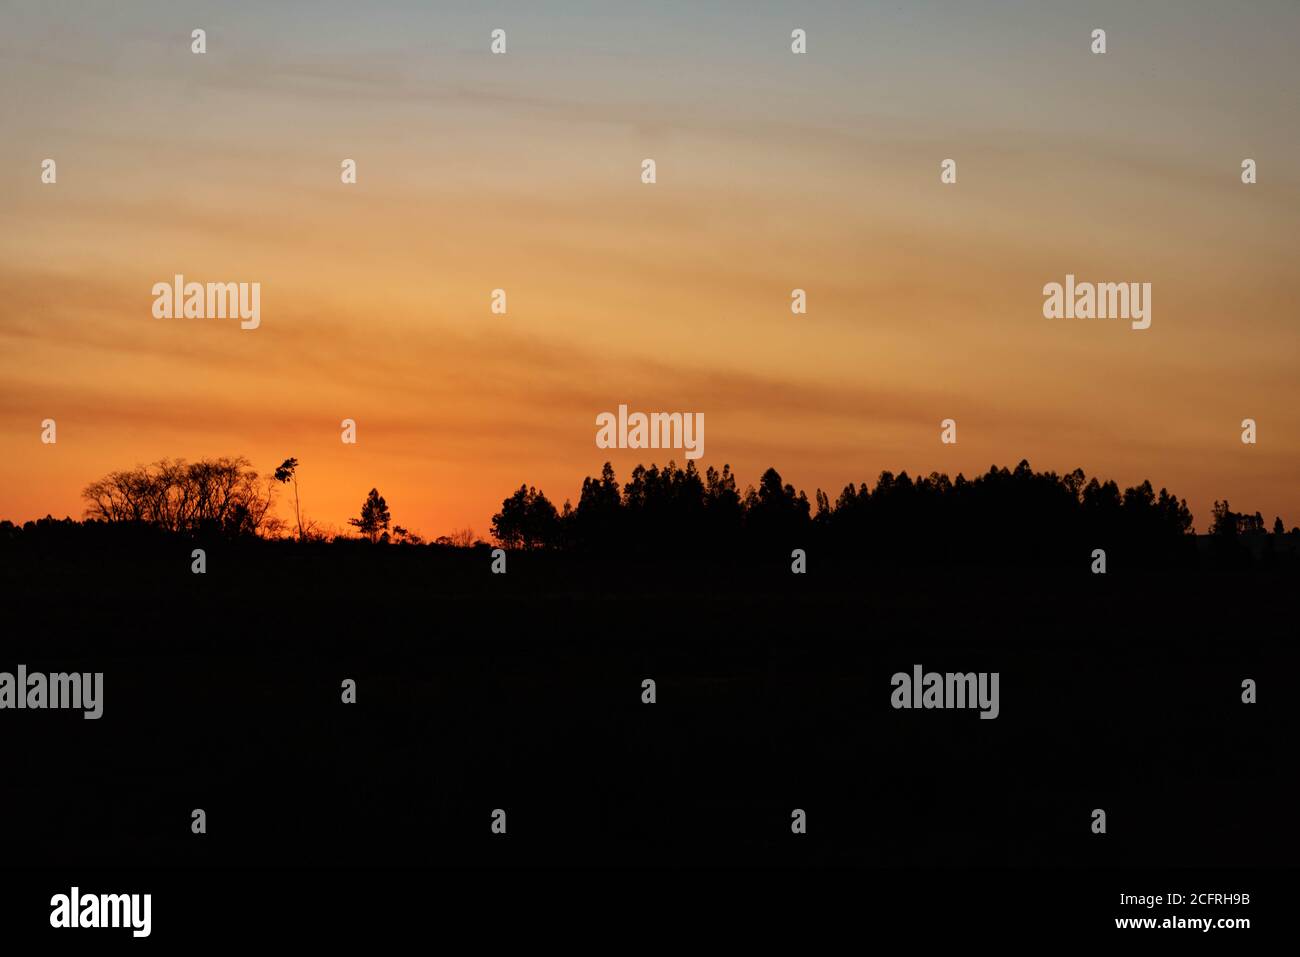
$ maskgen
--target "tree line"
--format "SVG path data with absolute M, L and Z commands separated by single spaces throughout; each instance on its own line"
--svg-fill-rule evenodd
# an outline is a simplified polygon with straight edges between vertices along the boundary
M 691 461 L 682 469 L 671 461 L 663 467 L 638 465 L 621 484 L 610 463 L 582 482 L 576 506 L 566 500 L 558 509 L 542 491 L 525 483 L 503 501 L 490 526 L 495 540 L 505 548 L 576 553 L 782 557 L 797 548 L 868 562 L 915 564 L 972 563 L 1012 564 L 1073 563 L 1097 547 L 1131 564 L 1174 564 L 1195 559 L 1194 519 L 1184 500 L 1146 481 L 1126 489 L 1077 469 L 1068 473 L 1036 472 L 1023 460 L 1013 469 L 993 467 L 976 477 L 881 472 L 874 484 L 847 484 L 834 499 L 818 488 L 811 501 L 771 467 L 743 491 L 729 466 L 699 471 Z M 263 479 L 242 456 L 188 462 L 170 459 L 111 473 L 85 487 L 86 518 L 98 523 L 149 527 L 175 533 L 274 538 L 296 530 L 272 515 L 275 484 L 293 484 L 297 539 L 304 541 L 330 540 L 300 511 L 297 458 L 289 458 Z M 1234 512 L 1227 501 L 1214 501 L 1208 539 L 1220 555 L 1240 554 L 1243 541 L 1258 555 L 1260 541 L 1289 542 L 1280 553 L 1300 554 L 1300 528 L 1287 533 L 1280 517 L 1273 520 L 1271 536 L 1263 515 Z M 373 487 L 349 524 L 370 543 L 425 544 L 423 539 L 393 522 L 385 498 Z M 466 547 L 482 544 L 468 528 L 433 540 L 435 545 Z
M 558 510 L 540 490 L 524 484 L 506 499 L 492 521 L 493 534 L 505 547 L 535 550 L 658 553 L 741 550 L 788 556 L 794 547 L 889 563 L 997 562 L 1004 563 L 1078 562 L 1081 549 L 1103 548 L 1131 563 L 1173 563 L 1194 558 L 1195 540 L 1192 515 L 1184 500 L 1147 482 L 1121 490 L 1115 481 L 1089 477 L 1080 468 L 1065 474 L 1035 471 L 1023 460 L 1013 469 L 993 467 L 972 479 L 935 472 L 919 477 L 882 471 L 874 486 L 847 484 L 834 499 L 818 488 L 812 502 L 771 468 L 742 492 L 729 466 L 699 472 L 694 465 L 637 466 L 622 486 L 608 462 L 599 476 L 584 479 L 575 507 L 568 500 Z M 1216 501 L 1212 536 L 1223 541 L 1263 531 L 1262 516 L 1245 517 Z M 1274 524 L 1276 536 L 1284 534 L 1280 517 Z

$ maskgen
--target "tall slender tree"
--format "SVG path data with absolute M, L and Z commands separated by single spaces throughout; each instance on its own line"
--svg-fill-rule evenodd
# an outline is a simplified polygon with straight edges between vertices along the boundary
M 295 511 L 300 542 L 303 538 L 303 530 L 299 504 L 298 484 L 296 478 L 296 470 L 299 463 L 295 457 L 289 457 L 275 470 L 274 479 L 282 483 L 292 481 L 295 494 Z

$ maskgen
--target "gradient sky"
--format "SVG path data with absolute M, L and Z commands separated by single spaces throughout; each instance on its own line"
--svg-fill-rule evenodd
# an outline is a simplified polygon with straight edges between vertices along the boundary
M 400 524 L 431 537 L 468 525 L 486 538 L 490 514 L 524 480 L 562 504 L 609 457 L 620 473 L 666 454 L 597 449 L 595 415 L 618 407 L 705 413 L 705 465 L 729 463 L 748 484 L 769 464 L 810 495 L 891 471 L 974 473 L 1027 458 L 1033 466 L 1164 486 L 1187 499 L 1203 531 L 1213 498 L 1300 525 L 1300 333 L 1296 244 L 1300 210 L 1300 6 L 1293 3 L 864 2 L 128 3 L 0 3 L 0 518 L 82 515 L 81 488 L 110 470 L 167 457 L 246 455 L 261 472 L 298 457 L 304 514 L 340 530 L 376 485 Z M 1081 280 L 1152 282 L 1153 325 L 1043 319 L 1042 286 L 1071 272 Z M 192 280 L 261 282 L 261 329 L 215 320 L 154 320 L 150 287 L 180 272 Z M 792 288 L 808 290 L 809 315 L 790 315 Z M 788 52 L 793 27 L 809 31 L 808 55 Z M 509 54 L 488 54 L 489 32 L 507 30 Z M 489 314 L 490 291 L 507 290 L 509 315 Z M 1259 184 L 1240 184 L 1242 158 L 1258 160 Z M 58 445 L 40 444 L 40 421 L 58 420 Z M 940 420 L 958 421 L 958 445 L 940 444 Z M 1258 420 L 1259 445 L 1241 444 L 1240 421 Z M 1093 27 L 1107 29 L 1109 53 L 1088 52 Z M 358 185 L 338 182 L 343 158 L 358 161 Z M 358 421 L 358 445 L 339 442 L 341 419 Z M 957 160 L 958 184 L 940 185 L 939 162 Z M 658 161 L 658 184 L 640 184 L 642 158 Z M 43 158 L 57 159 L 58 185 L 40 184 Z M 193 28 L 207 29 L 208 53 L 189 53 Z

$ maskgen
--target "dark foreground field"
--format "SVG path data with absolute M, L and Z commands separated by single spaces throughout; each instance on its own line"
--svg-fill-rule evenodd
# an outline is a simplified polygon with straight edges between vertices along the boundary
M 887 572 L 810 564 L 807 576 L 791 576 L 785 563 L 759 568 L 603 561 L 512 553 L 506 576 L 490 575 L 487 551 L 267 544 L 209 548 L 207 575 L 190 574 L 189 546 L 70 550 L 12 546 L 3 557 L 6 623 L 0 670 L 104 672 L 104 716 L 96 722 L 68 712 L 4 711 L 1 848 L 9 865 L 674 864 L 1225 866 L 1285 865 L 1297 859 L 1292 715 L 1296 692 L 1295 567 L 1126 576 L 1035 570 Z M 1000 671 L 1000 717 L 981 721 L 976 711 L 892 710 L 890 676 L 917 663 L 932 671 Z M 1259 703 L 1241 703 L 1242 679 L 1258 681 Z M 808 834 L 791 834 L 792 809 L 807 811 Z M 1092 809 L 1106 809 L 1107 834 L 1090 833 Z M 206 810 L 208 834 L 191 834 L 192 809 Z M 641 703 L 643 678 L 657 681 L 657 704 Z M 357 681 L 358 703 L 340 702 L 343 679 Z M 507 835 L 491 833 L 491 812 L 506 810 Z

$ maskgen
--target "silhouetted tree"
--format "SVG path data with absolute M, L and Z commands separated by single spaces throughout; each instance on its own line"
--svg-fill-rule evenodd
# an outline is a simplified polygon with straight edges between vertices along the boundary
M 1212 521 L 1209 532 L 1213 536 L 1228 539 L 1235 538 L 1240 530 L 1241 516 L 1231 511 L 1228 500 L 1220 502 L 1216 499 L 1213 504 L 1212 513 Z
M 299 503 L 299 493 L 296 472 L 298 460 L 292 457 L 287 459 L 275 470 L 274 475 L 275 480 L 281 483 L 292 481 L 295 495 L 295 511 L 299 540 L 303 539 L 303 529 Z
M 571 533 L 574 541 L 590 547 L 602 547 L 617 540 L 621 515 L 621 494 L 611 464 L 606 461 L 599 479 L 588 477 L 583 481 L 578 504 L 570 520 Z
M 792 485 L 782 483 L 781 475 L 773 468 L 768 468 L 761 477 L 758 489 L 748 488 L 744 500 L 745 529 L 752 542 L 760 547 L 785 548 L 798 546 L 800 536 L 809 524 L 810 506 L 804 493 L 796 491 Z
M 492 517 L 493 536 L 505 547 L 530 549 L 557 546 L 560 529 L 559 517 L 552 503 L 539 490 L 522 484 L 520 488 L 503 502 L 501 511 Z
M 348 521 L 373 543 L 381 541 L 386 541 L 391 517 L 385 501 L 373 487 L 362 505 L 360 516 Z

